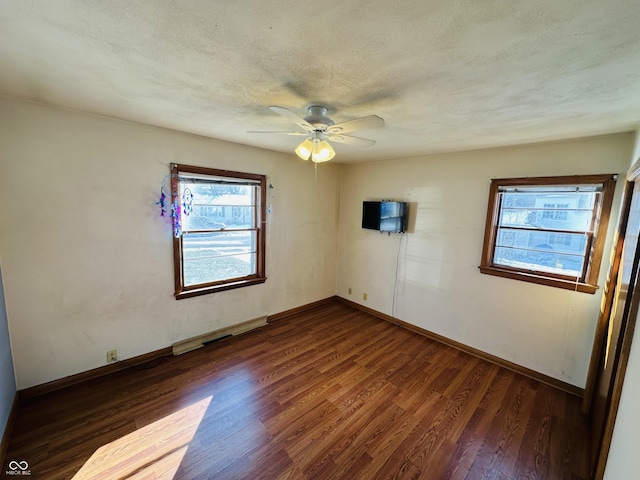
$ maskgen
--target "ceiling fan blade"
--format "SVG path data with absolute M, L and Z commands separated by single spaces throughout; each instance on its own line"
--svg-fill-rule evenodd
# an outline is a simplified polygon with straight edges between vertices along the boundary
M 326 129 L 327 133 L 339 134 L 346 133 L 358 130 L 362 130 L 382 127 L 386 124 L 382 118 L 375 115 L 370 115 L 356 119 L 332 125 Z
M 271 134 L 276 134 L 295 135 L 306 136 L 309 134 L 305 132 L 300 132 L 280 131 L 247 131 L 247 133 L 257 133 L 264 134 L 262 133 Z
M 306 131 L 313 131 L 314 129 L 313 125 L 308 122 L 291 111 L 283 107 L 275 106 L 268 107 L 273 111 L 287 118 L 293 122 L 297 125 L 302 129 Z
M 328 140 L 336 142 L 360 147 L 368 147 L 374 145 L 376 142 L 373 140 L 352 136 L 348 135 L 334 134 L 327 134 L 326 137 Z

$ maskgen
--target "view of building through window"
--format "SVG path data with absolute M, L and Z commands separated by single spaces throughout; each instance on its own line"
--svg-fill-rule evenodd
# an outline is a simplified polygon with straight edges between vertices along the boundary
M 579 277 L 583 275 L 593 232 L 593 213 L 601 193 L 594 191 L 560 192 L 556 187 L 538 188 L 533 191 L 523 189 L 501 192 L 500 205 L 500 214 L 494 256 L 494 264 L 524 269 Z

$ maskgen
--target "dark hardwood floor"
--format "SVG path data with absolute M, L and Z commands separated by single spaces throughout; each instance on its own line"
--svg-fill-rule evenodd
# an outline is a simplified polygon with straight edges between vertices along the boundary
M 587 429 L 578 398 L 423 337 L 336 302 L 289 318 L 238 337 L 229 338 L 179 357 L 169 357 L 29 400 L 21 404 L 6 460 L 27 461 L 33 478 L 54 479 L 322 479 L 587 479 Z

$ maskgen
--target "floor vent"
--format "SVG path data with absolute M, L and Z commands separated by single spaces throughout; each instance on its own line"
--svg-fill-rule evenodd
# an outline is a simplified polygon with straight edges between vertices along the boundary
M 263 316 L 252 320 L 247 321 L 228 327 L 194 337 L 178 342 L 174 343 L 172 347 L 174 355 L 179 355 L 202 347 L 206 344 L 208 344 L 226 337 L 238 335 L 263 326 L 267 325 L 267 316 Z

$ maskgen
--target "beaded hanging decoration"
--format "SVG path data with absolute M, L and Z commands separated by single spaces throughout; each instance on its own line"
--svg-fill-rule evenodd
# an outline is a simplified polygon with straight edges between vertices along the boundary
M 189 188 L 185 188 L 181 195 L 178 192 L 180 178 L 176 175 L 167 175 L 163 180 L 160 197 L 156 204 L 160 206 L 160 216 L 165 218 L 167 211 L 166 205 L 167 199 L 167 195 L 171 195 L 172 200 L 171 207 L 171 212 L 169 215 L 171 219 L 173 234 L 177 239 L 183 234 L 181 215 L 189 216 L 193 210 L 193 200 L 194 196 Z
M 160 215 L 161 217 L 165 217 L 166 211 L 166 197 L 165 193 L 164 193 L 161 188 L 161 194 L 158 202 L 156 202 L 156 205 L 160 205 Z
M 180 204 L 176 197 L 176 200 L 172 203 L 171 210 L 172 210 L 171 214 L 173 231 L 174 237 L 179 238 L 182 234 L 182 227 L 180 215 Z
M 182 199 L 183 213 L 188 216 L 192 213 L 193 208 L 192 203 L 193 205 L 193 195 L 190 189 L 186 187 L 181 197 Z

